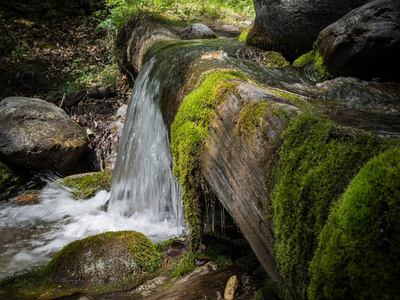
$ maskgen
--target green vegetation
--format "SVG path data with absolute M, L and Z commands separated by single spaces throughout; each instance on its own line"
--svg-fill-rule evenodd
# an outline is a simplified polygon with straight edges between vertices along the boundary
M 5 165 L 1 162 L 0 163 L 0 189 L 1 187 L 1 186 L 9 181 L 13 176 L 13 174 L 11 170 Z
M 274 51 L 268 51 L 268 59 L 266 63 L 263 64 L 267 67 L 285 67 L 289 65 L 289 64 L 285 58 L 279 53 Z
M 185 209 L 185 217 L 190 227 L 192 248 L 197 248 L 200 244 L 201 235 L 200 212 L 200 206 L 198 196 L 196 192 L 196 173 L 199 167 L 198 160 L 205 140 L 208 134 L 209 124 L 215 113 L 215 109 L 218 104 L 223 101 L 228 91 L 235 89 L 237 82 L 231 81 L 237 79 L 244 79 L 243 75 L 236 71 L 231 71 L 227 72 L 217 71 L 206 76 L 199 87 L 186 97 L 175 118 L 171 128 L 171 148 L 174 161 L 174 174 L 178 178 L 183 191 L 182 201 Z
M 271 89 L 271 91 L 287 101 L 288 103 L 301 109 L 304 111 L 312 111 L 314 108 L 314 106 L 308 102 L 308 101 L 301 97 L 285 92 Z
M 380 139 L 372 134 L 348 128 L 341 128 L 331 121 L 315 117 L 308 113 L 303 113 L 295 120 L 289 126 L 283 135 L 283 145 L 279 153 L 279 164 L 274 181 L 276 185 L 270 196 L 273 209 L 273 220 L 276 227 L 275 232 L 277 241 L 276 252 L 279 269 L 287 287 L 287 297 L 307 299 L 307 289 L 310 281 L 308 267 L 318 243 L 318 237 L 328 218 L 331 206 L 341 195 L 352 179 L 366 162 L 381 151 L 387 149 L 392 142 Z M 265 210 L 269 210 L 268 204 Z
M 111 171 L 104 171 L 106 172 L 101 172 L 85 174 L 82 176 L 71 176 L 66 178 L 60 179 L 55 182 L 56 184 L 60 184 L 72 189 L 72 194 L 76 200 L 89 198 L 95 196 L 97 192 L 103 190 L 110 191 L 111 179 Z
M 44 266 L 39 268 L 33 268 L 26 272 L 22 274 L 5 279 L 0 282 L 0 289 L 9 291 L 10 295 L 10 299 L 33 299 L 39 295 L 42 295 L 47 293 L 54 292 L 58 288 L 58 284 L 53 282 L 49 276 L 48 272 L 46 270 Z
M 195 258 L 208 260 L 213 262 L 218 268 L 230 265 L 247 255 L 249 248 L 235 244 L 231 239 L 210 233 L 205 233 L 202 238 L 202 243 L 205 249 L 203 250 L 192 251 L 185 253 L 182 257 L 177 259 L 176 262 L 172 262 L 172 275 L 176 277 L 183 276 L 196 268 L 194 261 Z
M 243 30 L 240 35 L 237 39 L 239 40 L 237 41 L 246 42 L 248 34 L 249 28 L 247 28 Z
M 308 53 L 301 56 L 293 62 L 293 67 L 303 67 L 305 72 L 312 78 L 317 81 L 322 81 L 327 80 L 333 78 L 327 71 L 323 59 L 318 51 L 313 50 Z
M 244 140 L 247 145 L 251 147 L 254 136 L 256 129 L 259 129 L 263 127 L 265 122 L 263 118 L 265 114 L 265 109 L 270 106 L 270 102 L 252 102 L 250 103 L 245 103 L 244 107 L 241 112 L 238 118 L 236 127 L 235 128 L 235 134 Z
M 335 206 L 324 228 L 319 237 L 320 241 L 318 249 L 311 263 L 311 284 L 309 290 L 310 299 L 395 299 L 399 296 L 400 288 L 398 282 L 400 270 L 400 144 L 372 159 L 364 166 L 351 183 Z
M 200 0 L 202 1 L 191 0 L 185 1 L 179 0 L 106 0 L 106 4 L 111 10 L 111 18 L 105 23 L 114 26 L 119 29 L 125 24 L 128 19 L 133 18 L 138 15 L 149 14 L 156 15 L 163 19 L 175 24 L 186 25 L 203 19 L 210 20 L 217 20 L 234 23 L 245 18 L 254 18 L 255 13 L 252 0 L 247 0 L 243 1 L 231 0 L 226 1 L 220 0 Z

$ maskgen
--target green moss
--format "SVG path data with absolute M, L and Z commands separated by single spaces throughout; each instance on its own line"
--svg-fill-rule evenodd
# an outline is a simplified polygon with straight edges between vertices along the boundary
M 271 89 L 271 91 L 287 101 L 290 104 L 297 107 L 302 109 L 304 111 L 310 111 L 314 110 L 314 106 L 308 102 L 308 101 L 301 97 L 291 94 L 281 91 Z
M 276 283 L 270 280 L 267 280 L 264 286 L 259 290 L 257 292 L 253 300 L 279 300 L 283 299 L 279 296 L 279 289 Z
M 7 183 L 13 177 L 13 173 L 7 166 L 0 162 L 0 189 L 2 185 Z
M 185 217 L 191 231 L 191 242 L 192 248 L 197 248 L 200 244 L 201 233 L 200 214 L 200 205 L 196 190 L 197 185 L 196 180 L 196 173 L 199 167 L 198 160 L 205 140 L 208 134 L 210 120 L 214 117 L 216 106 L 225 99 L 227 92 L 234 90 L 237 84 L 236 79 L 245 79 L 238 71 L 216 71 L 206 76 L 199 87 L 186 97 L 177 114 L 171 127 L 171 148 L 174 161 L 174 174 L 178 178 L 183 191 L 182 201 L 184 205 Z
M 109 248 L 115 246 L 115 240 L 119 240 L 122 241 L 124 246 L 126 246 L 130 254 L 140 269 L 145 272 L 154 272 L 159 266 L 160 260 L 160 256 L 152 242 L 147 237 L 141 233 L 133 231 L 121 231 L 117 232 L 109 232 L 91 236 L 81 240 L 75 241 L 67 245 L 54 256 L 47 266 L 46 269 L 53 278 L 62 266 L 66 266 L 76 264 L 76 259 L 85 254 L 86 249 L 91 251 L 93 255 L 100 257 L 105 254 L 101 251 L 101 247 L 107 246 Z
M 308 53 L 301 56 L 293 62 L 293 67 L 303 67 L 306 74 L 308 74 L 312 78 L 317 81 L 321 81 L 328 80 L 333 77 L 327 72 L 325 64 L 322 57 L 318 51 L 313 50 Z
M 276 67 L 284 67 L 289 66 L 289 62 L 278 52 L 272 51 L 268 51 L 268 59 L 266 63 L 264 65 L 269 68 Z
M 313 50 L 301 56 L 294 61 L 292 65 L 295 67 L 303 67 L 308 64 L 312 62 L 314 62 L 315 58 L 315 51 Z
M 264 117 L 265 113 L 265 109 L 271 105 L 267 102 L 251 102 L 245 104 L 238 118 L 236 127 L 235 128 L 235 134 L 244 140 L 248 146 L 251 146 L 256 130 L 262 128 L 265 122 Z
M 308 113 L 304 113 L 291 123 L 282 136 L 284 141 L 279 154 L 279 164 L 275 178 L 276 185 L 270 196 L 273 208 L 273 220 L 276 226 L 275 232 L 277 241 L 276 250 L 279 270 L 285 281 L 288 298 L 307 298 L 307 289 L 309 282 L 308 267 L 316 247 L 318 237 L 327 219 L 331 206 L 339 197 L 355 175 L 369 159 L 384 149 L 389 147 L 390 142 L 378 138 L 372 134 L 348 128 L 341 128 L 331 121 L 315 117 Z
M 57 286 L 57 284 L 51 281 L 47 271 L 46 271 L 44 266 L 40 268 L 34 268 L 22 274 L 12 277 L 0 281 L 0 289 L 5 291 L 9 291 L 9 295 L 10 299 L 25 299 L 29 297 L 33 298 L 38 295 L 42 295 L 54 290 Z
M 78 176 L 72 176 L 62 179 L 57 180 L 56 183 L 66 186 L 72 190 L 72 194 L 76 200 L 89 198 L 95 196 L 97 192 L 103 190 L 110 191 L 111 179 L 111 171 L 106 171 L 104 172 L 92 173 L 85 175 L 77 177 Z
M 139 283 L 145 276 L 159 268 L 160 262 L 160 254 L 156 252 L 155 247 L 147 237 L 140 233 L 132 231 L 123 231 L 119 232 L 109 232 L 89 237 L 69 244 L 56 254 L 47 266 L 39 268 L 35 268 L 28 271 L 23 274 L 6 279 L 0 282 L 0 289 L 5 290 L 11 299 L 52 299 L 59 298 L 77 293 L 98 294 L 99 293 L 130 289 Z M 104 255 L 104 248 L 110 253 L 114 247 L 117 251 L 122 247 L 126 247 L 143 274 L 143 275 L 136 278 L 119 277 L 117 282 L 95 285 L 87 284 L 83 285 L 72 281 L 60 283 L 53 280 L 56 274 L 61 270 L 63 265 L 67 267 L 76 266 L 78 258 L 87 255 L 89 252 L 95 258 Z M 118 242 L 122 240 L 122 244 Z
M 248 34 L 249 28 L 247 28 L 243 30 L 239 36 L 238 38 L 237 36 L 237 40 L 242 42 L 246 42 Z
M 400 145 L 397 145 L 369 161 L 356 176 L 335 206 L 325 227 L 319 237 L 320 241 L 318 249 L 312 261 L 310 269 L 312 278 L 309 293 L 311 299 L 398 299 L 400 292 L 399 278 L 400 274 Z

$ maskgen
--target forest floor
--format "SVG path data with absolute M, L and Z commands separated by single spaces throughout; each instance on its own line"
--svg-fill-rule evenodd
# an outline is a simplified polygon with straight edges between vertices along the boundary
M 95 134 L 96 138 L 90 140 L 93 142 L 92 149 L 105 147 L 97 144 L 104 140 L 103 136 L 107 135 L 107 125 L 119 107 L 129 102 L 133 80 L 120 72 L 116 57 L 114 44 L 116 32 L 109 32 L 100 25 L 109 15 L 109 11 L 100 0 L 97 6 L 82 6 L 86 1 L 34 0 L 30 1 L 16 0 L 9 3 L 4 2 L 0 3 L 0 37 L 2 41 L 0 45 L 0 100 L 10 96 L 19 96 L 43 99 L 63 108 L 78 123 Z M 214 20 L 201 20 L 220 36 L 233 37 L 240 35 L 238 26 Z M 98 156 L 99 166 L 87 171 L 95 171 L 103 169 L 101 160 Z

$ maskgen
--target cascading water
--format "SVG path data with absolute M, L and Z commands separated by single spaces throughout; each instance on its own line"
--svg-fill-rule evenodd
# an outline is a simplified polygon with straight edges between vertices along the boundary
M 155 68 L 157 58 L 152 58 L 143 67 L 135 83 L 134 91 L 128 110 L 126 122 L 121 139 L 116 168 L 113 175 L 111 193 L 101 192 L 91 199 L 75 201 L 65 187 L 51 185 L 42 191 L 39 204 L 20 207 L 7 203 L 0 203 L 0 279 L 27 268 L 47 263 L 53 254 L 72 241 L 107 231 L 134 230 L 144 233 L 155 243 L 179 235 L 185 230 L 182 214 L 182 206 L 179 201 L 181 196 L 180 188 L 172 173 L 172 161 L 167 130 L 159 108 L 161 81 L 163 77 Z M 107 212 L 98 209 L 109 199 Z
M 319 84 L 307 77 L 301 70 L 293 68 L 266 68 L 253 62 L 239 59 L 238 53 L 243 44 L 232 40 L 220 39 L 215 41 L 173 41 L 160 43 L 150 50 L 152 58 L 144 64 L 135 84 L 133 97 L 131 101 L 123 134 L 121 138 L 117 167 L 113 174 L 112 193 L 102 191 L 91 199 L 75 201 L 67 189 L 51 185 L 43 190 L 40 196 L 40 204 L 21 206 L 4 202 L 0 204 L 0 279 L 34 265 L 42 265 L 49 261 L 52 255 L 70 242 L 92 235 L 108 231 L 135 230 L 143 233 L 155 242 L 178 235 L 182 232 L 182 209 L 179 203 L 180 189 L 171 172 L 172 164 L 167 131 L 160 110 L 160 94 L 166 90 L 175 97 L 185 81 L 186 70 L 200 74 L 213 68 L 238 69 L 251 78 L 267 86 L 305 95 L 321 112 L 345 125 L 351 120 L 354 127 L 370 129 L 378 134 L 399 138 L 400 118 L 399 90 L 398 85 L 373 83 L 369 83 L 349 78 L 341 78 L 324 82 Z M 223 51 L 228 55 L 221 55 L 221 59 L 198 59 L 207 51 Z M 107 212 L 98 209 L 110 198 Z M 210 211 L 210 227 L 214 227 L 213 217 L 216 212 Z M 344 114 L 347 118 L 340 118 L 340 114 Z M 224 210 L 220 218 L 224 219 Z M 370 118 L 372 112 L 374 119 Z
M 120 141 L 120 145 L 116 168 L 113 174 L 112 182 L 111 197 L 108 207 L 109 212 L 129 216 L 139 212 L 143 212 L 151 216 L 152 221 L 158 221 L 172 217 L 181 225 L 182 208 L 180 202 L 180 188 L 172 173 L 172 162 L 167 131 L 159 108 L 161 79 L 156 76 L 149 76 L 157 60 L 154 56 L 150 61 L 145 64 L 135 84 L 134 93 L 127 113 L 127 117 Z

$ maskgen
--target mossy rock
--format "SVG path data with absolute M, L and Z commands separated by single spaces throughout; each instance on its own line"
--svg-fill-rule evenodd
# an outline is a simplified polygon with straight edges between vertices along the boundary
M 266 51 L 253 46 L 246 46 L 239 51 L 239 58 L 250 60 L 255 62 L 268 68 L 280 68 L 285 67 L 290 65 L 286 60 L 280 53 L 272 51 Z
M 299 67 L 303 68 L 304 72 L 311 78 L 317 81 L 322 81 L 331 79 L 332 75 L 328 73 L 324 62 L 322 57 L 318 51 L 313 50 L 301 56 L 292 63 L 293 67 Z
M 205 76 L 202 80 L 200 86 L 186 97 L 177 114 L 171 127 L 171 149 L 174 162 L 174 174 L 178 179 L 183 190 L 182 200 L 185 212 L 185 218 L 191 230 L 191 244 L 192 248 L 196 248 L 200 245 L 201 233 L 202 231 L 200 221 L 200 205 L 196 190 L 197 183 L 196 182 L 195 174 L 199 167 L 199 156 L 208 134 L 210 120 L 214 117 L 216 106 L 224 100 L 229 90 L 234 90 L 239 80 L 245 78 L 239 71 L 216 71 Z
M 340 197 L 353 178 L 371 158 L 390 147 L 394 142 L 389 140 L 385 140 L 366 132 L 349 128 L 340 127 L 332 121 L 316 117 L 308 113 L 303 113 L 296 120 L 292 122 L 282 136 L 283 144 L 279 153 L 279 165 L 274 180 L 276 184 L 271 194 L 272 207 L 267 201 L 265 207 L 266 213 L 273 216 L 277 241 L 276 252 L 279 270 L 285 282 L 287 299 L 307 299 L 307 291 L 310 279 L 308 270 L 310 262 L 318 244 L 318 237 L 327 220 L 332 206 Z
M 135 280 L 141 276 L 155 271 L 159 267 L 160 261 L 160 255 L 156 250 L 154 245 L 146 236 L 141 233 L 133 231 L 120 231 L 103 233 L 70 243 L 55 255 L 46 268 L 53 280 L 57 282 L 100 283 L 104 283 L 117 282 L 127 280 Z
M 1 190 L 3 186 L 9 182 L 12 178 L 14 176 L 13 173 L 10 168 L 9 168 L 4 164 L 1 161 L 0 163 L 0 190 Z
M 73 175 L 56 181 L 55 184 L 66 186 L 72 190 L 72 194 L 76 200 L 83 199 L 87 199 L 96 195 L 96 193 L 102 190 L 110 191 L 111 183 L 111 171 L 106 171 L 104 172 L 88 173 Z
M 400 276 L 400 144 L 372 159 L 364 166 L 351 183 L 335 206 L 328 221 L 319 237 L 320 241 L 318 249 L 311 263 L 311 284 L 309 290 L 310 299 L 398 299 L 400 292 L 399 280 Z
M 237 36 L 237 40 L 242 42 L 246 42 L 249 30 L 249 28 L 247 28 L 243 30 L 239 36 L 238 38 Z

